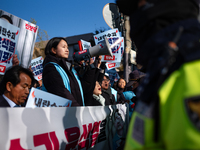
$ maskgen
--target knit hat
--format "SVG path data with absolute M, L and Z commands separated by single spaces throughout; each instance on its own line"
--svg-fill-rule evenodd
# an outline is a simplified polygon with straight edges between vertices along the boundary
M 145 74 L 137 70 L 135 70 L 129 74 L 129 81 L 126 86 L 127 87 L 131 87 L 129 86 L 133 85 L 134 81 L 136 81 L 144 76 L 145 76 Z

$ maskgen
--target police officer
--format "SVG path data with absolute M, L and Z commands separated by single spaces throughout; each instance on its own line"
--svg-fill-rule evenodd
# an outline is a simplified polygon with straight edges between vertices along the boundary
M 185 149 L 200 149 L 200 63 L 200 25 L 197 19 L 199 11 L 199 2 L 195 0 L 125 0 L 117 0 L 116 2 L 119 8 L 120 12 L 130 16 L 130 20 L 131 30 L 130 35 L 137 48 L 137 53 L 136 60 L 138 64 L 142 65 L 147 75 L 138 88 L 136 95 L 137 95 L 139 99 L 134 112 L 130 123 L 125 146 L 125 149 L 129 150 L 134 149 L 152 149 L 150 150 L 159 149 Z

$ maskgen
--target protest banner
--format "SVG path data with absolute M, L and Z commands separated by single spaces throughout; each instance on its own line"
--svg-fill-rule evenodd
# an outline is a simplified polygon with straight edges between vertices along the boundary
M 94 35 L 94 40 L 96 45 L 100 43 L 104 40 L 104 37 L 107 37 L 108 39 L 109 44 L 110 44 L 113 55 L 113 57 L 107 55 L 103 55 L 101 61 L 104 62 L 121 62 L 121 50 L 122 48 L 121 39 L 118 29 L 113 29 L 106 31 L 102 33 L 100 33 L 96 35 Z
M 31 61 L 31 68 L 34 74 L 34 77 L 37 81 L 42 80 L 43 65 L 43 59 L 41 55 L 40 57 L 36 58 Z
M 122 146 L 125 141 L 128 125 L 128 112 L 127 105 L 118 104 L 118 105 L 86 107 L 67 107 L 51 108 L 53 107 L 45 108 L 0 108 L 0 117 L 1 121 L 0 130 L 0 149 L 5 150 L 14 150 L 18 149 L 22 150 L 37 150 L 42 149 L 55 150 L 64 149 L 68 150 L 73 149 L 79 150 L 80 149 L 107 150 L 111 150 L 119 148 Z
M 35 88 L 32 88 L 28 97 L 28 98 L 27 102 L 26 107 L 70 107 L 72 102 L 72 101 L 62 97 L 49 93 L 45 91 L 40 90 Z
M 14 53 L 15 55 L 16 45 L 18 40 L 19 34 L 20 29 L 18 27 L 14 26 L 6 21 L 0 19 L 0 74 L 3 75 L 5 74 L 6 68 L 8 68 L 12 66 L 12 61 Z
M 36 38 L 37 36 L 38 28 L 39 28 L 38 26 L 20 18 L 14 15 L 0 9 L 0 17 L 4 15 L 9 16 L 12 21 L 14 26 L 19 27 L 20 29 L 18 40 L 17 45 L 16 43 L 16 48 L 19 61 L 20 61 L 20 65 L 21 65 L 26 68 L 28 68 L 31 62 L 34 47 Z

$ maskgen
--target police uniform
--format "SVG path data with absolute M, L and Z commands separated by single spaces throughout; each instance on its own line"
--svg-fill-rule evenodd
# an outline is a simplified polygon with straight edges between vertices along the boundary
M 197 17 L 199 8 L 198 3 L 194 0 L 185 0 L 181 1 L 177 0 L 165 0 L 161 1 L 151 0 L 146 0 L 145 5 L 138 9 L 136 8 L 138 5 L 136 0 L 134 4 L 137 6 L 128 12 L 127 13 L 128 7 L 123 7 L 128 4 L 122 2 L 122 0 L 118 0 L 117 3 L 121 11 L 130 16 L 131 30 L 131 37 L 138 49 L 136 59 L 137 63 L 141 64 L 145 70 L 146 74 L 145 78 L 138 88 L 136 95 L 138 96 L 138 101 L 137 103 L 129 125 L 129 129 L 126 140 L 125 149 L 130 150 L 134 149 L 137 150 L 144 149 L 153 150 L 174 149 L 178 150 L 193 149 L 200 149 L 200 73 L 200 25 Z M 131 4 L 131 0 L 126 0 L 126 2 Z

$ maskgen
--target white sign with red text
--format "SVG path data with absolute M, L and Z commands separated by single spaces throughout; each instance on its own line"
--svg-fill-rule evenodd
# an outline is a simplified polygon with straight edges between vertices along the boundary
M 106 66 L 109 71 L 111 69 L 120 67 L 120 65 L 121 61 L 119 62 L 108 62 L 107 61 Z M 123 57 L 124 49 L 124 39 L 125 38 L 121 37 L 121 59 Z
M 121 62 L 121 49 L 123 48 L 121 42 L 120 35 L 118 29 L 112 29 L 107 31 L 106 31 L 102 33 L 100 33 L 96 35 L 94 35 L 94 40 L 96 45 L 100 43 L 104 40 L 104 37 L 107 37 L 109 44 L 110 44 L 113 55 L 113 57 L 112 57 L 108 55 L 104 55 L 102 56 L 102 60 L 100 61 L 105 62 Z
M 39 27 L 36 25 L 14 15 L 0 9 L 0 17 L 3 15 L 5 15 L 11 19 L 13 23 L 13 25 L 19 28 L 20 28 L 20 30 L 18 40 L 16 45 L 16 49 L 19 61 L 20 61 L 20 65 L 26 68 L 28 68 L 30 65 L 32 59 L 33 51 L 38 31 Z
M 26 107 L 70 107 L 72 102 L 73 101 L 64 98 L 47 92 L 34 88 L 32 88 L 29 95 L 27 102 Z
M 41 55 L 40 57 L 33 59 L 32 58 L 31 65 L 31 70 L 33 71 L 34 75 L 34 77 L 37 81 L 42 80 L 43 65 L 43 59 Z
M 107 70 L 110 70 L 111 69 L 120 67 L 120 62 L 116 62 L 118 63 L 106 63 Z
M 116 149 L 121 145 L 119 144 L 125 142 L 127 130 L 129 122 L 127 105 L 123 104 L 118 104 L 118 105 L 86 107 L 63 107 L 51 108 L 53 107 L 45 108 L 24 108 L 20 107 L 14 108 L 0 108 L 0 117 L 1 123 L 0 134 L 0 150 L 14 150 L 18 149 L 23 150 L 56 150 L 60 149 L 65 150 L 76 149 L 76 150 L 80 149 L 107 150 Z
M 14 53 L 15 54 L 17 42 L 18 41 L 19 33 L 20 29 L 18 27 L 14 26 L 6 21 L 1 19 L 0 20 L 0 74 L 3 75 L 5 74 L 6 68 L 8 68 L 12 66 L 12 61 Z

